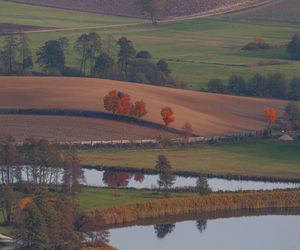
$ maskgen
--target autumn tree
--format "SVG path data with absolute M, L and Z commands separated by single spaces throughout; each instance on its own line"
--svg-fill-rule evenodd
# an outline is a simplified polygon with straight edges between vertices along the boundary
M 146 105 L 144 101 L 142 100 L 135 102 L 134 108 L 133 111 L 133 115 L 138 118 L 140 118 L 146 115 L 147 113 Z
M 112 112 L 115 114 L 128 115 L 132 115 L 134 111 L 134 106 L 131 102 L 130 97 L 128 94 L 118 91 L 114 90 L 112 91 L 111 91 L 105 96 L 103 100 L 104 104 L 104 108 L 108 111 Z M 141 114 L 143 114 L 143 110 L 139 110 L 141 111 Z
M 142 12 L 150 17 L 152 22 L 152 25 L 156 25 L 157 23 L 157 19 L 159 15 L 164 13 L 165 6 L 166 2 L 165 0 L 138 0 L 136 4 L 137 4 L 138 7 Z
M 173 110 L 169 107 L 163 107 L 161 110 L 161 115 L 164 122 L 166 126 L 169 126 L 170 123 L 174 122 L 174 115 L 173 117 L 174 113 Z
M 109 171 L 105 171 L 103 175 L 103 181 L 108 187 L 113 188 L 127 187 L 131 176 L 126 172 L 119 172 Z
M 158 182 L 159 188 L 160 190 L 162 186 L 163 187 L 166 195 L 168 195 L 169 190 L 173 184 L 176 178 L 173 173 L 171 164 L 165 155 L 159 155 L 157 160 L 156 162 L 155 169 L 157 170 L 159 177 Z
M 185 139 L 188 140 L 192 135 L 193 137 L 193 129 L 191 124 L 187 121 L 182 128 L 182 132 Z
M 272 124 L 274 124 L 276 122 L 277 118 L 277 110 L 274 108 L 270 107 L 266 107 L 264 110 L 264 115 L 268 123 L 268 129 L 271 129 Z

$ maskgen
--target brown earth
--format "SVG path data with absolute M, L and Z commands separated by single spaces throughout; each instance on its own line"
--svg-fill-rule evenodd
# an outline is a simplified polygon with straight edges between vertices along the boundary
M 128 93 L 133 101 L 143 99 L 147 105 L 148 113 L 144 119 L 158 123 L 162 123 L 160 112 L 161 108 L 165 106 L 170 106 L 174 110 L 175 116 L 175 121 L 173 125 L 176 128 L 181 129 L 185 122 L 189 121 L 192 125 L 196 133 L 202 135 L 214 135 L 249 130 L 263 129 L 266 125 L 263 113 L 263 109 L 268 106 L 275 107 L 281 116 L 287 102 L 280 100 L 232 96 L 206 93 L 187 90 L 183 90 L 139 84 L 97 79 L 81 78 L 45 77 L 0 77 L 0 108 L 41 108 L 76 109 L 96 111 L 104 111 L 103 104 L 103 97 L 110 91 L 116 89 Z
M 13 0 L 16 2 L 45 6 L 76 10 L 114 15 L 138 17 L 148 17 L 144 14 L 138 9 L 136 4 L 137 0 L 84 0 L 86 1 L 78 0 Z M 159 11 L 158 16 L 162 19 L 172 17 L 188 16 L 212 12 L 220 12 L 238 9 L 265 2 L 267 0 L 166 0 L 165 6 Z
M 11 135 L 18 141 L 23 141 L 27 138 L 33 136 L 37 138 L 45 138 L 51 141 L 58 142 L 90 141 L 130 140 L 135 140 L 147 138 L 153 138 L 154 139 L 161 135 L 171 137 L 176 135 L 164 131 L 116 121 L 110 121 L 99 119 L 72 117 L 50 116 L 35 116 L 27 115 L 29 116 L 17 115 L 0 115 L 0 141 Z
M 0 23 L 0 34 L 11 33 L 15 33 L 19 32 L 28 31 L 42 30 L 51 29 L 51 28 L 37 26 L 25 25 L 18 24 L 6 23 Z

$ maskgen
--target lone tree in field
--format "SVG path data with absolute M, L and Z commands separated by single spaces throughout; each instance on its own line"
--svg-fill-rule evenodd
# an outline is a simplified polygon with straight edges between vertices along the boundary
M 199 177 L 196 184 L 196 189 L 198 194 L 202 195 L 206 195 L 212 192 L 211 188 L 209 187 L 207 178 L 204 176 L 199 176 Z
M 45 71 L 58 70 L 60 74 L 63 70 L 65 66 L 65 57 L 63 49 L 60 42 L 55 40 L 49 40 L 40 48 L 36 54 L 37 54 L 37 61 L 40 65 Z
M 274 108 L 268 107 L 264 109 L 264 114 L 266 119 L 268 123 L 268 129 L 270 130 L 272 126 L 272 124 L 274 124 L 276 122 L 277 118 L 277 110 Z
M 137 6 L 142 12 L 150 17 L 152 22 L 152 25 L 156 25 L 157 23 L 157 19 L 160 14 L 163 14 L 165 8 L 166 0 L 138 0 L 136 3 Z
M 173 123 L 175 119 L 174 118 L 174 114 L 173 110 L 169 107 L 163 107 L 161 111 L 161 115 L 164 122 L 166 126 L 169 126 L 169 124 Z
M 193 136 L 193 129 L 191 124 L 187 121 L 182 128 L 182 132 L 183 136 L 187 141 L 188 139 L 189 138 Z
M 159 177 L 158 184 L 160 190 L 163 186 L 165 193 L 165 195 L 168 195 L 169 190 L 172 186 L 174 184 L 175 178 L 174 173 L 173 175 L 172 167 L 170 163 L 165 155 L 159 155 L 157 160 L 156 163 L 155 169 L 157 170 Z

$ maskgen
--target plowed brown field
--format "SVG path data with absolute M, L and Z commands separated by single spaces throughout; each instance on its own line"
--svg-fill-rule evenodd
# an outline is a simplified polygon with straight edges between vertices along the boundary
M 35 116 L 27 115 L 29 116 L 17 115 L 0 115 L 0 140 L 5 139 L 8 135 L 12 135 L 18 141 L 23 141 L 27 138 L 33 136 L 37 138 L 46 138 L 49 140 L 56 142 L 92 141 L 128 140 L 151 138 L 155 139 L 160 135 L 174 137 L 174 135 L 165 131 L 163 131 L 117 121 L 110 121 L 98 119 L 74 117 L 48 116 Z
M 141 10 L 137 8 L 137 0 L 84 0 L 86 1 L 78 0 L 13 0 L 16 2 L 61 8 L 68 9 L 85 11 L 90 12 L 94 12 L 112 15 L 142 17 L 146 17 Z M 225 11 L 230 11 L 242 8 L 246 8 L 248 6 L 265 2 L 265 0 L 166 0 L 165 6 L 158 15 L 162 18 L 185 16 L 207 13 L 207 12 L 212 13 L 215 11 L 217 13 Z
M 172 107 L 175 113 L 175 120 L 174 127 L 180 129 L 186 121 L 189 121 L 197 134 L 206 135 L 212 135 L 228 133 L 246 130 L 261 129 L 265 127 L 266 123 L 263 114 L 264 107 L 269 106 L 273 106 L 278 109 L 281 115 L 286 105 L 285 101 L 269 99 L 242 97 L 213 94 L 184 90 L 175 89 L 138 84 L 106 80 L 82 78 L 44 77 L 0 77 L 0 108 L 38 108 L 42 109 L 49 108 L 90 110 L 95 111 L 104 111 L 103 104 L 103 97 L 110 91 L 116 89 L 128 93 L 131 97 L 133 101 L 143 99 L 146 103 L 148 109 L 148 113 L 145 117 L 146 120 L 150 120 L 158 123 L 162 123 L 160 115 L 161 108 L 166 105 Z

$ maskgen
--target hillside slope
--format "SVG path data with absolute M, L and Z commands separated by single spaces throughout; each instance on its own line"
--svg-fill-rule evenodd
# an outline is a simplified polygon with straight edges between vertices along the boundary
M 51 78 L 33 77 L 0 77 L 0 108 L 41 108 L 76 109 L 96 111 L 104 111 L 103 104 L 103 97 L 110 91 L 116 89 L 128 93 L 134 101 L 142 99 L 146 102 L 148 113 L 144 119 L 158 123 L 162 123 L 160 115 L 160 111 L 163 106 L 168 106 L 172 107 L 175 113 L 175 120 L 174 127 L 180 129 L 187 120 L 191 123 L 196 133 L 203 135 L 212 135 L 264 128 L 266 125 L 263 114 L 264 107 L 269 106 L 274 106 L 282 113 L 285 106 L 286 102 L 278 100 L 241 97 L 212 94 L 192 91 L 175 89 L 107 80 L 80 78 L 71 78 L 55 77 Z
M 136 0 L 84 0 L 86 1 L 78 0 L 13 0 L 13 1 L 22 3 L 31 4 L 76 10 L 78 10 L 106 14 L 123 16 L 142 17 L 148 17 L 136 8 Z M 188 16 L 197 14 L 201 14 L 209 12 L 219 12 L 247 7 L 247 6 L 259 3 L 263 3 L 266 0 L 183 0 L 166 0 L 164 9 L 160 11 L 159 16 L 162 19 L 171 17 Z

